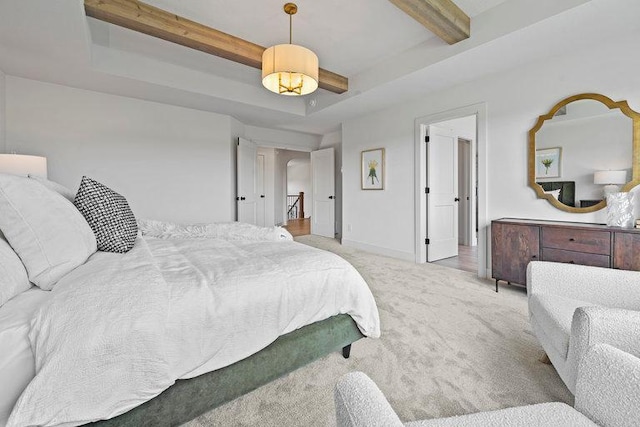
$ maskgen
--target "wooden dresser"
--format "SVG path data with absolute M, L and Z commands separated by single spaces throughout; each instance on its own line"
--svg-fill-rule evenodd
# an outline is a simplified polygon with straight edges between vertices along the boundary
M 640 229 L 626 229 L 597 224 L 504 218 L 492 221 L 491 231 L 492 251 L 492 276 L 496 281 L 496 293 L 498 289 L 498 281 L 502 280 L 511 283 L 526 285 L 526 267 L 530 261 L 536 260 L 571 263 L 584 265 L 640 271 Z

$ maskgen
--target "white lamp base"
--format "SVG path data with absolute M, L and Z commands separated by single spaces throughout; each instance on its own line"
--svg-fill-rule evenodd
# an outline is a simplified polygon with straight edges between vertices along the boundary
M 604 198 L 606 200 L 608 195 L 620 192 L 620 186 L 615 184 L 609 184 L 604 186 L 603 192 Z

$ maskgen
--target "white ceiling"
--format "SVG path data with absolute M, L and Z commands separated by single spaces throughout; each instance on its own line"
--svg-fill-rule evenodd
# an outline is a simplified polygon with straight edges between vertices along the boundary
M 349 91 L 341 96 L 321 90 L 305 97 L 296 98 L 274 95 L 260 86 L 260 71 L 194 50 L 85 17 L 82 0 L 0 0 L 0 67 L 6 74 L 232 115 L 245 124 L 320 134 L 335 130 L 346 119 L 530 61 L 582 47 L 639 25 L 640 3 L 635 0 L 462 0 L 455 1 L 472 19 L 472 37 L 453 46 L 447 45 L 386 0 L 298 0 L 299 11 L 293 19 L 294 43 L 309 47 L 319 55 L 321 67 L 349 77 Z M 264 46 L 286 42 L 288 37 L 288 18 L 282 10 L 283 0 L 146 0 L 150 4 Z

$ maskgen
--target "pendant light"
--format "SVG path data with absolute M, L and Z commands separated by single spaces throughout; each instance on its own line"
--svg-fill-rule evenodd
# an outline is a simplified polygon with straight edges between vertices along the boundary
M 297 6 L 292 3 L 285 3 L 284 8 L 285 13 L 289 15 L 290 25 L 290 37 L 289 44 L 282 44 L 269 47 L 264 52 L 262 58 L 262 82 L 264 87 L 277 94 L 294 96 L 310 94 L 318 88 L 318 78 L 319 68 L 317 55 L 307 48 L 292 44 L 292 17 L 297 11 Z

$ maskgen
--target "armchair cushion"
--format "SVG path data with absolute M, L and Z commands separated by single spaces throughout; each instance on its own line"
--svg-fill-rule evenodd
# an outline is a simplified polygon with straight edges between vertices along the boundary
M 588 418 L 567 404 L 554 402 L 491 411 L 440 419 L 425 420 L 407 423 L 406 427 L 483 427 L 498 426 L 521 427 L 556 427 L 561 426 L 584 427 L 598 426 Z
M 579 307 L 590 306 L 595 305 L 580 300 L 547 294 L 533 294 L 529 296 L 529 308 L 530 316 L 545 330 L 545 335 L 550 341 L 552 347 L 565 358 L 567 357 L 571 332 L 572 321 L 575 310 Z
M 571 340 L 567 360 L 566 381 L 570 391 L 574 389 L 579 368 L 588 349 L 595 344 L 602 343 L 611 345 L 635 356 L 640 357 L 640 311 L 591 306 L 578 308 L 574 314 L 571 332 Z
M 338 427 L 403 427 L 402 423 L 376 384 L 365 374 L 361 372 L 353 372 L 343 376 L 337 383 L 334 395 L 335 399 L 337 422 Z
M 639 359 L 633 355 L 608 345 L 598 344 L 591 347 L 581 362 L 576 388 L 576 396 L 575 407 L 600 425 L 607 427 L 611 426 L 628 427 L 640 425 L 640 402 L 637 398 L 640 394 L 640 366 Z

